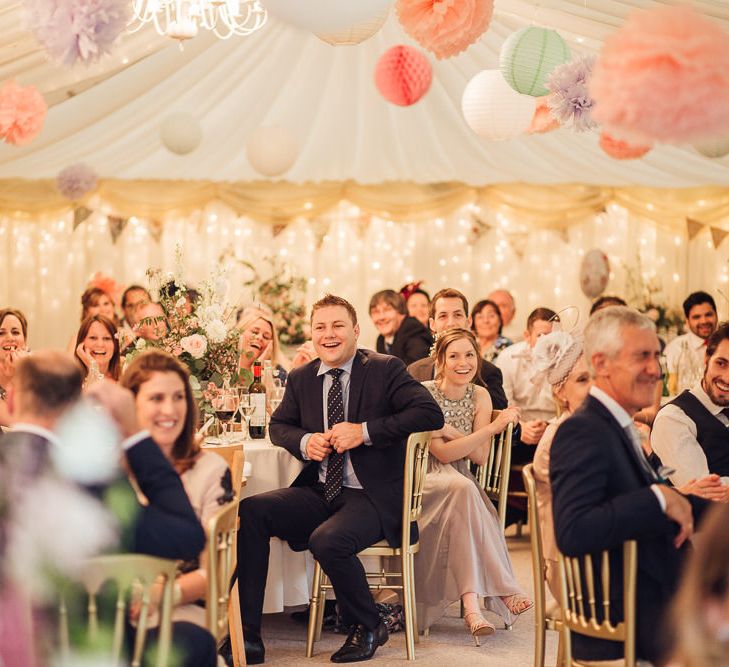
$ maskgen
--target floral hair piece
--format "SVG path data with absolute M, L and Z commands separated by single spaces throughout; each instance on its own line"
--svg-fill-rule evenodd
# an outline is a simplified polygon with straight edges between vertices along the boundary
M 546 380 L 556 391 L 563 385 L 581 355 L 583 351 L 583 342 L 581 338 L 564 331 L 552 331 L 552 332 L 539 337 L 532 351 L 532 359 L 537 371 L 530 381 L 535 384 L 540 384 Z
M 418 291 L 420 287 L 425 281 L 421 280 L 419 281 L 414 281 L 407 284 L 400 290 L 400 294 L 406 302 L 410 297 L 414 293 Z

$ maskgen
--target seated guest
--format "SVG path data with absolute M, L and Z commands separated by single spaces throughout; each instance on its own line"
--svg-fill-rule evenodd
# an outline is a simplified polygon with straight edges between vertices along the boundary
M 152 302 L 142 302 L 138 307 L 135 313 L 136 323 L 134 329 L 138 337 L 151 342 L 159 341 L 167 335 L 168 331 L 167 319 L 163 308 L 160 303 Z
M 542 547 L 546 568 L 545 577 L 550 590 L 555 599 L 560 600 L 558 569 L 558 552 L 555 541 L 552 512 L 552 496 L 549 478 L 550 450 L 554 436 L 558 428 L 583 402 L 587 396 L 591 385 L 591 379 L 583 354 L 582 342 L 567 333 L 553 332 L 541 337 L 537 342 L 534 349 L 534 355 L 539 377 L 538 381 L 546 381 L 551 387 L 560 411 L 559 417 L 550 421 L 536 448 L 533 463 L 533 473 L 536 484 L 537 504 L 542 537 Z
M 431 303 L 430 310 L 429 325 L 431 330 L 436 338 L 448 330 L 454 328 L 468 329 L 471 325 L 471 319 L 468 315 L 468 302 L 465 296 L 459 291 L 452 288 L 446 288 L 436 293 Z M 487 389 L 490 395 L 494 410 L 507 408 L 507 401 L 502 386 L 502 378 L 501 371 L 490 362 L 484 361 L 481 366 L 481 371 L 474 377 L 474 383 Z M 435 360 L 432 355 L 408 365 L 407 371 L 417 380 L 422 381 L 435 379 Z
M 143 303 L 152 301 L 151 297 L 148 291 L 142 286 L 133 284 L 126 288 L 123 293 L 121 301 L 121 305 L 124 315 L 121 321 L 121 327 L 127 329 L 131 330 L 135 327 L 137 320 L 135 312 L 139 306 Z
M 502 320 L 502 328 L 504 335 L 512 341 L 520 340 L 521 332 L 518 328 L 515 320 L 516 308 L 514 298 L 510 292 L 504 289 L 497 289 L 488 294 L 486 299 L 497 304 Z
M 552 488 L 554 526 L 557 546 L 568 557 L 609 550 L 610 572 L 622 573 L 623 542 L 630 539 L 638 542 L 636 651 L 637 658 L 657 662 L 666 644 L 666 636 L 661 632 L 663 616 L 678 581 L 681 563 L 696 522 L 709 503 L 693 496 L 687 498 L 661 482 L 645 458 L 632 419 L 634 413 L 652 402 L 656 383 L 660 381 L 659 346 L 654 323 L 644 315 L 628 308 L 615 306 L 597 312 L 588 321 L 584 334 L 584 354 L 593 379 L 589 395 L 579 409 L 557 429 L 551 449 L 550 476 Z M 573 655 L 579 661 L 617 660 L 623 657 L 623 644 L 572 633 Z M 611 622 L 622 621 L 623 597 L 623 577 L 615 576 L 610 581 Z M 592 563 L 599 567 L 599 558 Z
M 683 303 L 683 309 L 686 320 L 686 324 L 689 329 L 688 333 L 676 337 L 666 345 L 665 351 L 669 390 L 672 395 L 678 394 L 687 389 L 691 389 L 701 378 L 703 374 L 706 344 L 709 338 L 716 328 L 718 320 L 715 302 L 712 296 L 702 290 L 689 295 Z
M 381 621 L 357 553 L 385 537 L 392 546 L 400 544 L 405 443 L 410 433 L 442 428 L 444 417 L 428 391 L 407 374 L 401 360 L 357 348 L 359 333 L 356 311 L 345 299 L 328 294 L 313 305 L 311 319 L 312 338 L 319 359 L 291 372 L 282 402 L 271 417 L 270 440 L 307 464 L 291 487 L 249 497 L 241 501 L 238 540 L 238 577 L 247 664 L 262 664 L 265 656 L 260 634 L 262 609 L 268 565 L 270 537 L 275 536 L 288 541 L 296 551 L 309 549 L 331 581 L 344 622 L 351 630 L 342 647 L 330 657 L 333 662 L 351 662 L 369 659 L 388 638 L 386 627 Z
M 28 354 L 27 342 L 28 330 L 27 319 L 21 311 L 11 308 L 0 309 L 0 426 L 10 426 L 10 417 L 6 401 L 8 391 L 15 375 L 16 365 L 19 360 Z
M 413 317 L 427 328 L 428 324 L 430 303 L 430 297 L 428 293 L 420 287 L 423 281 L 418 281 L 407 284 L 400 289 L 400 294 L 405 302 L 408 316 Z
M 502 335 L 502 320 L 499 308 L 494 302 L 486 299 L 477 302 L 471 313 L 471 328 L 477 338 L 482 358 L 492 363 L 501 350 L 511 345 L 512 341 Z
M 683 392 L 659 411 L 654 422 L 651 434 L 651 447 L 664 465 L 674 470 L 670 476 L 671 482 L 684 490 L 712 500 L 729 502 L 729 415 L 729 322 L 724 322 L 710 337 L 707 343 L 703 378 L 690 389 Z
M 117 331 L 113 321 L 102 315 L 93 315 L 86 318 L 82 323 L 78 331 L 74 356 L 81 366 L 85 376 L 84 384 L 88 384 L 104 378 L 118 382 L 121 370 L 119 342 L 116 336 Z
M 239 365 L 241 369 L 252 370 L 254 362 L 258 361 L 262 363 L 267 360 L 271 360 L 273 368 L 277 370 L 280 381 L 285 382 L 287 374 L 289 363 L 281 349 L 272 314 L 268 309 L 261 305 L 248 307 L 243 310 L 236 326 L 240 333 L 240 356 Z
M 116 316 L 114 303 L 111 298 L 105 291 L 98 287 L 88 287 L 81 296 L 82 313 L 81 318 L 82 323 L 89 316 L 101 314 L 116 323 Z
M 189 381 L 189 373 L 185 366 L 171 355 L 160 350 L 148 350 L 135 357 L 125 370 L 121 383 L 134 394 L 138 421 L 141 428 L 148 430 L 152 438 L 180 476 L 186 493 L 199 521 L 205 527 L 220 507 L 234 498 L 229 468 L 223 458 L 214 453 L 202 451 L 195 437 L 197 409 Z M 207 580 L 206 559 L 204 551 L 191 561 L 182 564 L 181 571 L 175 582 L 174 611 L 173 620 L 185 620 L 205 628 L 205 608 L 196 603 L 205 599 Z
M 376 343 L 376 350 L 381 353 L 393 355 L 402 360 L 406 365 L 428 356 L 432 342 L 432 337 L 426 328 L 414 317 L 408 316 L 404 300 L 395 290 L 384 290 L 374 294 L 370 300 L 369 309 L 370 316 L 379 333 Z
M 496 364 L 503 372 L 504 388 L 509 405 L 518 406 L 521 410 L 521 434 L 519 442 L 515 442 L 512 451 L 512 463 L 523 464 L 531 461 L 534 453 L 534 447 L 540 440 L 546 428 L 548 421 L 556 416 L 556 408 L 551 389 L 547 384 L 535 385 L 531 380 L 537 371 L 533 356 L 533 349 L 539 337 L 552 332 L 553 323 L 560 320 L 555 312 L 547 308 L 536 308 L 528 317 L 524 340 L 503 350 L 497 359 Z
M 441 617 L 449 605 L 459 599 L 463 602 L 465 625 L 478 646 L 478 636 L 493 634 L 496 628 L 481 615 L 479 598 L 485 598 L 486 608 L 501 615 L 508 627 L 522 613 L 533 606 L 516 582 L 498 517 L 493 505 L 470 472 L 470 463 L 483 464 L 487 461 L 492 437 L 506 428 L 508 424 L 518 422 L 518 408 L 507 408 L 492 422 L 491 400 L 486 390 L 472 383 L 481 363 L 478 345 L 472 333 L 465 329 L 451 329 L 438 337 L 435 349 L 436 379 L 424 383 L 442 410 L 445 418 L 445 427 L 433 433 L 429 451 L 428 470 L 423 489 L 423 511 L 418 523 L 420 532 L 420 551 L 415 561 L 415 575 L 418 607 L 417 618 L 421 629 L 427 628 Z
M 621 298 L 617 296 L 604 295 L 599 297 L 592 303 L 589 314 L 592 315 L 596 312 L 604 308 L 612 306 L 627 306 L 627 303 Z

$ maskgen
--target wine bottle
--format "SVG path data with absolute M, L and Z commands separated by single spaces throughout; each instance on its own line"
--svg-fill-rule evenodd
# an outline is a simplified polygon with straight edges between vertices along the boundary
M 250 401 L 254 408 L 250 418 L 249 429 L 251 439 L 261 439 L 265 438 L 266 430 L 266 389 L 262 381 L 261 372 L 262 371 L 260 362 L 254 362 L 253 368 L 254 376 L 254 380 L 249 389 Z

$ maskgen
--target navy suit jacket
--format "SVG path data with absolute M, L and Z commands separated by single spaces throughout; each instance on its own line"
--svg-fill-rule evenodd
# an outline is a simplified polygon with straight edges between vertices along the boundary
M 582 406 L 560 426 L 555 435 L 550 454 L 550 473 L 556 541 L 561 552 L 570 557 L 609 549 L 611 573 L 611 609 L 614 623 L 622 619 L 622 543 L 627 540 L 638 540 L 637 604 L 638 614 L 636 637 L 638 657 L 655 662 L 666 647 L 665 636 L 661 631 L 663 616 L 679 581 L 681 564 L 688 544 L 677 550 L 672 543 L 679 527 L 665 516 L 651 486 L 655 481 L 641 465 L 632 442 L 606 407 L 591 395 Z M 573 634 L 573 649 L 577 660 L 611 660 L 623 657 L 622 645 Z M 708 505 L 701 499 L 689 495 L 695 516 L 700 516 Z M 596 570 L 596 582 L 600 589 L 600 577 Z
M 429 392 L 408 374 L 401 360 L 368 350 L 358 350 L 355 355 L 350 380 L 347 421 L 354 423 L 366 422 L 372 446 L 361 445 L 349 451 L 353 469 L 363 488 L 377 509 L 385 537 L 392 546 L 400 545 L 404 467 L 407 436 L 414 432 L 429 431 L 441 428 L 444 422 L 442 411 Z M 282 402 L 271 417 L 270 436 L 273 443 L 285 448 L 298 459 L 303 460 L 300 448 L 301 439 L 306 433 L 324 433 L 323 412 L 323 376 L 317 375 L 321 362 L 317 359 L 291 372 Z M 311 461 L 295 481 L 293 486 L 314 485 L 318 479 L 318 462 Z

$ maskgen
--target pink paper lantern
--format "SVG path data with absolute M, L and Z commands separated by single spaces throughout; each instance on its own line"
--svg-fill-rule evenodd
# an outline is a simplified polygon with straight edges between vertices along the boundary
M 613 137 L 602 131 L 599 141 L 599 144 L 603 151 L 609 156 L 615 159 L 621 160 L 632 159 L 637 159 L 642 157 L 650 151 L 652 147 L 649 145 L 633 145 Z
M 559 122 L 552 114 L 547 101 L 549 96 L 537 97 L 537 104 L 531 124 L 527 130 L 528 134 L 545 133 L 558 129 L 561 126 Z
M 41 132 L 47 112 L 47 106 L 41 93 L 33 86 L 22 87 L 13 80 L 8 80 L 0 88 L 0 138 L 10 144 L 21 145 L 31 142 Z
M 375 70 L 375 83 L 380 93 L 387 101 L 400 106 L 409 106 L 420 100 L 429 89 L 432 78 L 432 68 L 426 57 L 414 47 L 399 45 L 390 48 L 378 60 Z
M 461 52 L 477 40 L 488 28 L 493 12 L 493 0 L 397 0 L 396 11 L 403 29 L 424 48 L 430 51 L 439 59 L 448 58 Z

